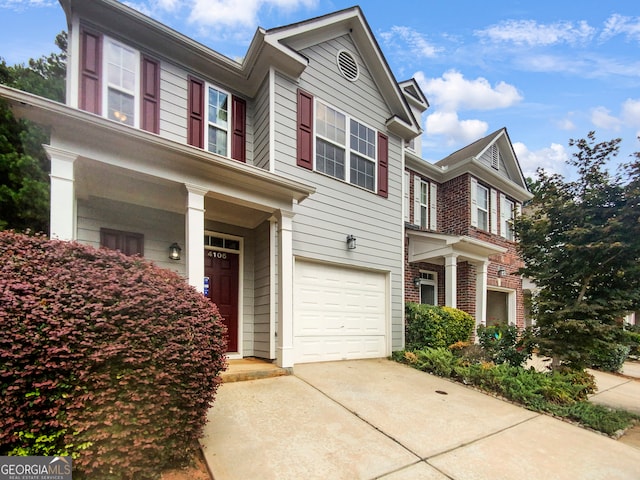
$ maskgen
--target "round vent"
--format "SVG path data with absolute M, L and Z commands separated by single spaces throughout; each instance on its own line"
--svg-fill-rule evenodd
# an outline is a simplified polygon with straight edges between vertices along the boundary
M 359 71 L 358 64 L 354 56 L 349 52 L 345 50 L 339 50 L 337 57 L 337 64 L 342 75 L 347 79 L 351 81 L 356 81 L 359 75 Z

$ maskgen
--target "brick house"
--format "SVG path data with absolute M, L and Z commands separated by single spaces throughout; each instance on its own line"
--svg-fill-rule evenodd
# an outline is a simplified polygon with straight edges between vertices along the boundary
M 524 295 L 522 279 L 517 272 L 522 264 L 517 252 L 513 232 L 513 220 L 523 203 L 532 197 L 528 189 L 506 129 L 502 128 L 432 164 L 422 160 L 419 141 L 410 142 L 405 148 L 404 192 L 405 251 L 404 258 L 405 301 L 457 307 L 471 314 L 478 324 L 488 325 L 507 322 L 525 327 Z M 428 102 L 413 80 L 400 84 L 417 116 L 428 108 Z

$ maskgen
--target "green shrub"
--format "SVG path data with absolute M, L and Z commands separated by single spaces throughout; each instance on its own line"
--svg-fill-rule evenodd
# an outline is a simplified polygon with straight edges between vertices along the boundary
M 486 327 L 480 324 L 477 328 L 478 341 L 489 357 L 495 364 L 507 363 L 512 366 L 522 366 L 527 360 L 531 358 L 534 346 L 530 329 L 525 329 L 521 333 L 515 325 L 500 324 Z
M 47 240 L 41 236 L 31 237 L 0 231 L 0 399 L 0 455 L 70 455 L 74 457 L 74 479 L 154 479 L 163 467 L 188 459 L 194 442 L 201 434 L 225 364 L 224 328 L 214 305 L 188 285 L 179 275 L 156 267 L 141 259 L 73 243 Z
M 463 311 L 449 307 L 442 307 L 408 302 L 405 307 L 406 319 L 406 332 L 405 345 L 407 350 L 421 350 L 427 348 L 446 348 L 455 343 L 469 341 L 475 324 L 473 317 Z
M 415 351 L 416 361 L 414 362 L 416 367 L 424 371 L 430 372 L 436 375 L 444 377 L 450 377 L 455 367 L 458 363 L 458 360 L 450 350 L 445 348 L 428 348 L 423 350 Z
M 598 348 L 591 354 L 590 363 L 591 367 L 599 370 L 613 372 L 617 372 L 621 370 L 625 361 L 628 357 L 632 346 L 620 344 L 615 344 L 611 345 L 604 342 L 598 343 Z

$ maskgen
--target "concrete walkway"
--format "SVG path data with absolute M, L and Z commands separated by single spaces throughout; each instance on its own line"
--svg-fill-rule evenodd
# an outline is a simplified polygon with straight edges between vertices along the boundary
M 370 479 L 401 480 L 405 479 L 462 480 L 539 478 L 565 480 L 640 479 L 640 450 L 571 424 L 524 409 L 463 386 L 387 360 L 361 360 L 297 365 L 292 376 L 224 384 L 220 387 L 202 442 L 205 457 L 215 480 L 275 479 Z M 597 395 L 614 391 L 622 385 L 611 385 Z

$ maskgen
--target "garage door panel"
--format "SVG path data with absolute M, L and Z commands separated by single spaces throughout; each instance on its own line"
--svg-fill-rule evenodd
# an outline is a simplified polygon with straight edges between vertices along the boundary
M 297 363 L 306 362 L 379 357 L 386 355 L 386 277 L 384 273 L 365 271 L 307 262 L 297 261 L 295 269 L 295 287 L 294 330 L 296 358 Z

